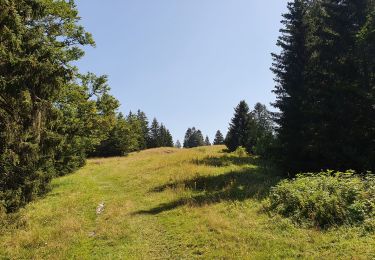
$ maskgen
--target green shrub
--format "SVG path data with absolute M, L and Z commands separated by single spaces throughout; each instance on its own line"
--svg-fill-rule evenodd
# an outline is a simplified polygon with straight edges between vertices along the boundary
M 245 148 L 241 146 L 240 146 L 232 153 L 239 157 L 244 157 L 248 156 L 248 154 Z
M 282 181 L 277 186 L 272 188 L 268 201 L 267 209 L 290 219 L 297 224 L 325 228 L 340 225 L 350 225 L 369 221 L 372 222 L 375 216 L 375 177 L 370 175 L 364 176 L 355 175 L 353 171 L 343 172 L 338 172 L 328 171 L 315 174 L 310 173 L 297 175 L 295 179 Z

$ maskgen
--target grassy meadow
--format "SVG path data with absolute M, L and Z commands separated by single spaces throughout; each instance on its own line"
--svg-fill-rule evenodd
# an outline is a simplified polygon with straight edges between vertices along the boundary
M 264 212 L 264 201 L 269 191 L 280 179 L 276 173 L 255 158 L 237 154 L 224 153 L 224 146 L 213 146 L 190 149 L 161 148 L 148 150 L 122 157 L 89 160 L 86 166 L 74 174 L 53 180 L 50 192 L 44 197 L 29 204 L 8 222 L 4 219 L 1 223 L 0 232 L 0 259 L 297 259 L 375 259 L 375 235 L 365 234 L 358 228 L 341 227 L 324 231 L 316 229 L 307 229 L 295 227 L 289 220 L 278 216 L 271 216 Z M 105 204 L 102 208 L 97 211 L 98 204 Z

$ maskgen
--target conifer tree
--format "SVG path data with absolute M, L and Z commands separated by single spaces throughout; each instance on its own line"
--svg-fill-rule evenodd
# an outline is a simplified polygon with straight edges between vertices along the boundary
M 247 148 L 248 152 L 252 152 L 263 157 L 263 158 L 267 157 L 271 157 L 274 149 L 275 136 L 274 135 L 274 124 L 272 114 L 267 108 L 266 106 L 258 102 L 254 107 L 253 111 L 251 113 L 252 117 L 254 121 L 254 128 L 250 132 L 254 141 L 255 139 L 255 145 L 251 149 Z
M 185 148 L 190 148 L 190 141 L 192 137 L 193 131 L 193 129 L 189 128 L 188 128 L 185 134 L 183 146 Z M 194 130 L 195 132 L 195 127 Z
M 239 146 L 243 146 L 244 148 L 248 147 L 252 147 L 255 143 L 251 138 L 250 132 L 253 127 L 253 121 L 251 117 L 249 107 L 245 101 L 241 101 L 235 109 L 234 117 L 232 119 L 230 124 L 228 133 L 225 140 L 226 145 L 230 151 L 235 151 Z
M 179 149 L 183 148 L 182 147 L 182 146 L 179 140 L 177 140 L 175 144 L 175 147 Z
M 158 142 L 159 147 L 173 147 L 173 140 L 172 135 L 171 135 L 169 130 L 162 124 L 161 124 L 158 133 L 159 131 L 158 139 L 157 144 Z
M 211 146 L 211 143 L 208 136 L 207 135 L 204 142 L 205 144 L 205 146 Z
M 188 129 L 185 135 L 184 146 L 184 148 L 191 148 L 205 145 L 204 138 L 201 131 L 196 129 L 195 127 L 191 128 L 188 128 Z
M 141 134 L 139 140 L 138 139 L 139 145 L 139 149 L 142 150 L 147 148 L 147 143 L 149 132 L 149 123 L 146 115 L 143 111 L 139 110 L 137 112 L 137 118 L 140 124 L 141 128 Z
M 364 39 L 371 34 L 368 29 L 373 23 L 374 1 L 368 0 L 348 1 L 327 0 L 311 1 L 295 0 L 288 5 L 289 12 L 284 15 L 284 28 L 278 44 L 282 49 L 281 55 L 273 55 L 274 59 L 273 71 L 275 72 L 277 85 L 275 91 L 277 98 L 275 106 L 281 111 L 276 120 L 279 126 L 277 130 L 281 163 L 287 171 L 294 173 L 302 171 L 314 171 L 327 168 L 339 170 L 352 169 L 363 171 L 375 169 L 373 161 L 370 157 L 374 154 L 374 125 L 373 72 L 373 52 Z
M 173 147 L 174 145 L 173 139 L 172 135 L 168 129 L 167 128 L 166 135 L 166 141 L 165 146 L 168 147 Z
M 223 135 L 220 130 L 217 130 L 216 134 L 215 135 L 214 143 L 212 144 L 217 145 L 223 145 L 224 143 L 224 139 Z
M 277 96 L 277 100 L 273 105 L 281 112 L 276 115 L 278 141 L 279 145 L 276 154 L 281 166 L 287 171 L 303 170 L 303 166 L 307 157 L 306 145 L 307 135 L 307 126 L 311 124 L 307 121 L 311 117 L 304 112 L 308 110 L 308 106 L 310 94 L 306 85 L 306 69 L 309 58 L 307 48 L 308 26 L 305 17 L 308 6 L 306 0 L 295 0 L 288 3 L 288 13 L 283 15 L 284 20 L 282 22 L 285 27 L 279 31 L 283 34 L 278 38 L 277 45 L 282 48 L 281 54 L 272 54 L 274 62 L 272 69 L 275 75 L 276 85 L 274 92 Z
M 151 124 L 150 129 L 148 141 L 148 146 L 149 148 L 153 148 L 160 147 L 159 136 L 160 136 L 159 132 L 160 128 L 159 123 L 156 118 L 154 118 Z
M 74 1 L 40 1 L 8 0 L 1 2 L 0 15 L 1 19 L 0 28 L 1 41 L 0 62 L 0 193 L 1 207 L 5 207 L 7 211 L 13 211 L 46 191 L 47 184 L 53 176 L 65 174 L 84 164 L 86 153 L 104 138 L 113 123 L 118 102 L 110 95 L 105 76 L 97 77 L 92 74 L 80 75 L 73 62 L 80 59 L 85 53 L 80 49 L 82 45 L 95 45 L 92 37 L 78 24 L 79 18 Z

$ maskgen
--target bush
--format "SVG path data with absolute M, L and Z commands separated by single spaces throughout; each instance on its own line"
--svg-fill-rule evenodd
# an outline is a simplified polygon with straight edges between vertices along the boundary
M 240 146 L 232 153 L 235 155 L 239 157 L 245 157 L 249 155 L 244 147 Z
M 295 179 L 282 181 L 277 186 L 272 188 L 268 201 L 267 209 L 290 219 L 295 223 L 306 226 L 313 226 L 323 228 L 340 225 L 351 225 L 370 221 L 371 223 L 375 216 L 375 177 L 370 175 L 362 176 L 355 175 L 353 171 L 341 172 L 328 171 L 315 174 L 310 173 L 297 175 Z

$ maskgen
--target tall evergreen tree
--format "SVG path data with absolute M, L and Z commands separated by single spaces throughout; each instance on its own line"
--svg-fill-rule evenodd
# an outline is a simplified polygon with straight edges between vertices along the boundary
M 252 117 L 254 121 L 254 128 L 250 132 L 255 143 L 254 147 L 247 147 L 248 152 L 252 152 L 263 157 L 270 157 L 274 151 L 275 136 L 274 135 L 274 124 L 272 114 L 267 108 L 266 106 L 258 102 L 254 107 L 253 111 L 251 113 Z
M 312 30 L 312 37 L 319 40 L 311 41 L 311 49 L 317 56 L 311 56 L 309 67 L 309 88 L 314 89 L 313 96 L 317 102 L 313 104 L 313 118 L 317 119 L 310 125 L 313 130 L 313 141 L 310 145 L 309 155 L 314 165 L 308 165 L 309 169 L 318 170 L 323 168 L 338 169 L 336 170 L 353 169 L 363 171 L 367 169 L 368 154 L 374 147 L 367 136 L 371 131 L 364 134 L 363 129 L 371 129 L 370 117 L 372 101 L 368 94 L 367 76 L 362 77 L 360 73 L 361 68 L 358 62 L 358 54 L 363 52 L 358 47 L 357 35 L 365 25 L 368 12 L 367 0 L 350 1 L 346 0 L 342 1 L 324 0 L 320 6 L 321 10 L 313 20 L 313 24 L 318 30 Z
M 204 146 L 205 145 L 204 138 L 201 131 L 196 129 L 195 127 L 191 128 L 188 128 L 188 129 L 185 135 L 184 146 L 184 148 L 191 148 L 195 147 Z
M 190 148 L 190 139 L 191 139 L 193 134 L 193 130 L 192 128 L 188 128 L 185 134 L 183 146 L 185 148 Z M 195 127 L 194 130 L 195 132 Z
M 274 55 L 274 63 L 273 70 L 276 75 L 277 86 L 275 91 L 277 98 L 275 105 L 280 111 L 277 121 L 279 127 L 277 131 L 280 147 L 281 162 L 289 172 L 312 171 L 329 168 L 338 170 L 351 169 L 362 171 L 374 169 L 374 164 L 370 156 L 374 154 L 374 130 L 373 116 L 374 112 L 373 85 L 371 69 L 371 58 L 373 54 L 363 40 L 368 28 L 371 23 L 374 10 L 374 1 L 368 0 L 348 1 L 329 0 L 309 1 L 296 0 L 288 4 L 289 13 L 285 15 L 283 34 L 277 44 L 283 49 L 280 55 Z
M 179 149 L 183 148 L 182 147 L 182 146 L 179 140 L 177 140 L 175 144 L 175 147 Z
M 223 135 L 220 130 L 217 130 L 216 135 L 215 133 L 215 138 L 213 144 L 216 145 L 223 145 L 224 143 L 224 139 Z
M 84 164 L 86 152 L 105 136 L 103 129 L 112 127 L 118 102 L 109 93 L 109 89 L 106 83 L 106 77 L 97 77 L 92 74 L 80 75 L 72 62 L 80 59 L 85 53 L 79 48 L 83 45 L 95 45 L 92 37 L 78 24 L 79 18 L 74 1 L 42 1 L 8 0 L 1 1 L 0 16 L 0 79 L 0 207 L 5 207 L 7 211 L 13 211 L 38 195 L 44 193 L 51 177 L 69 172 Z
M 208 136 L 207 135 L 204 142 L 205 144 L 205 146 L 211 146 L 211 143 Z
M 275 80 L 277 84 L 274 93 L 278 96 L 274 106 L 281 112 L 276 114 L 277 132 L 279 146 L 277 152 L 280 164 L 285 170 L 290 171 L 303 170 L 303 166 L 306 162 L 307 154 L 307 148 L 306 143 L 308 138 L 306 133 L 309 122 L 305 122 L 310 118 L 306 113 L 309 104 L 310 94 L 306 85 L 306 69 L 309 57 L 307 48 L 308 26 L 305 19 L 308 6 L 308 1 L 304 0 L 295 0 L 288 3 L 288 13 L 284 14 L 282 23 L 285 27 L 279 31 L 283 34 L 278 38 L 277 45 L 282 48 L 281 54 L 272 54 L 274 62 L 272 69 L 275 75 Z
M 172 135 L 171 135 L 169 130 L 162 124 L 161 123 L 159 130 L 158 143 L 160 147 L 173 147 L 173 140 Z
M 159 123 L 156 118 L 154 118 L 151 124 L 150 129 L 148 141 L 148 146 L 149 148 L 153 148 L 160 147 L 159 136 L 160 135 L 159 132 L 160 128 Z
M 139 141 L 139 146 L 140 150 L 146 149 L 147 147 L 147 142 L 149 134 L 149 124 L 148 119 L 146 115 L 143 111 L 139 110 L 137 112 L 137 118 L 140 124 L 141 129 L 141 133 L 138 143 Z
M 252 147 L 254 144 L 254 140 L 249 139 L 251 138 L 250 132 L 252 128 L 253 121 L 251 117 L 249 107 L 245 101 L 241 101 L 235 109 L 234 117 L 232 119 L 230 124 L 228 133 L 225 140 L 226 145 L 230 151 L 235 151 L 239 146 L 248 147 Z

